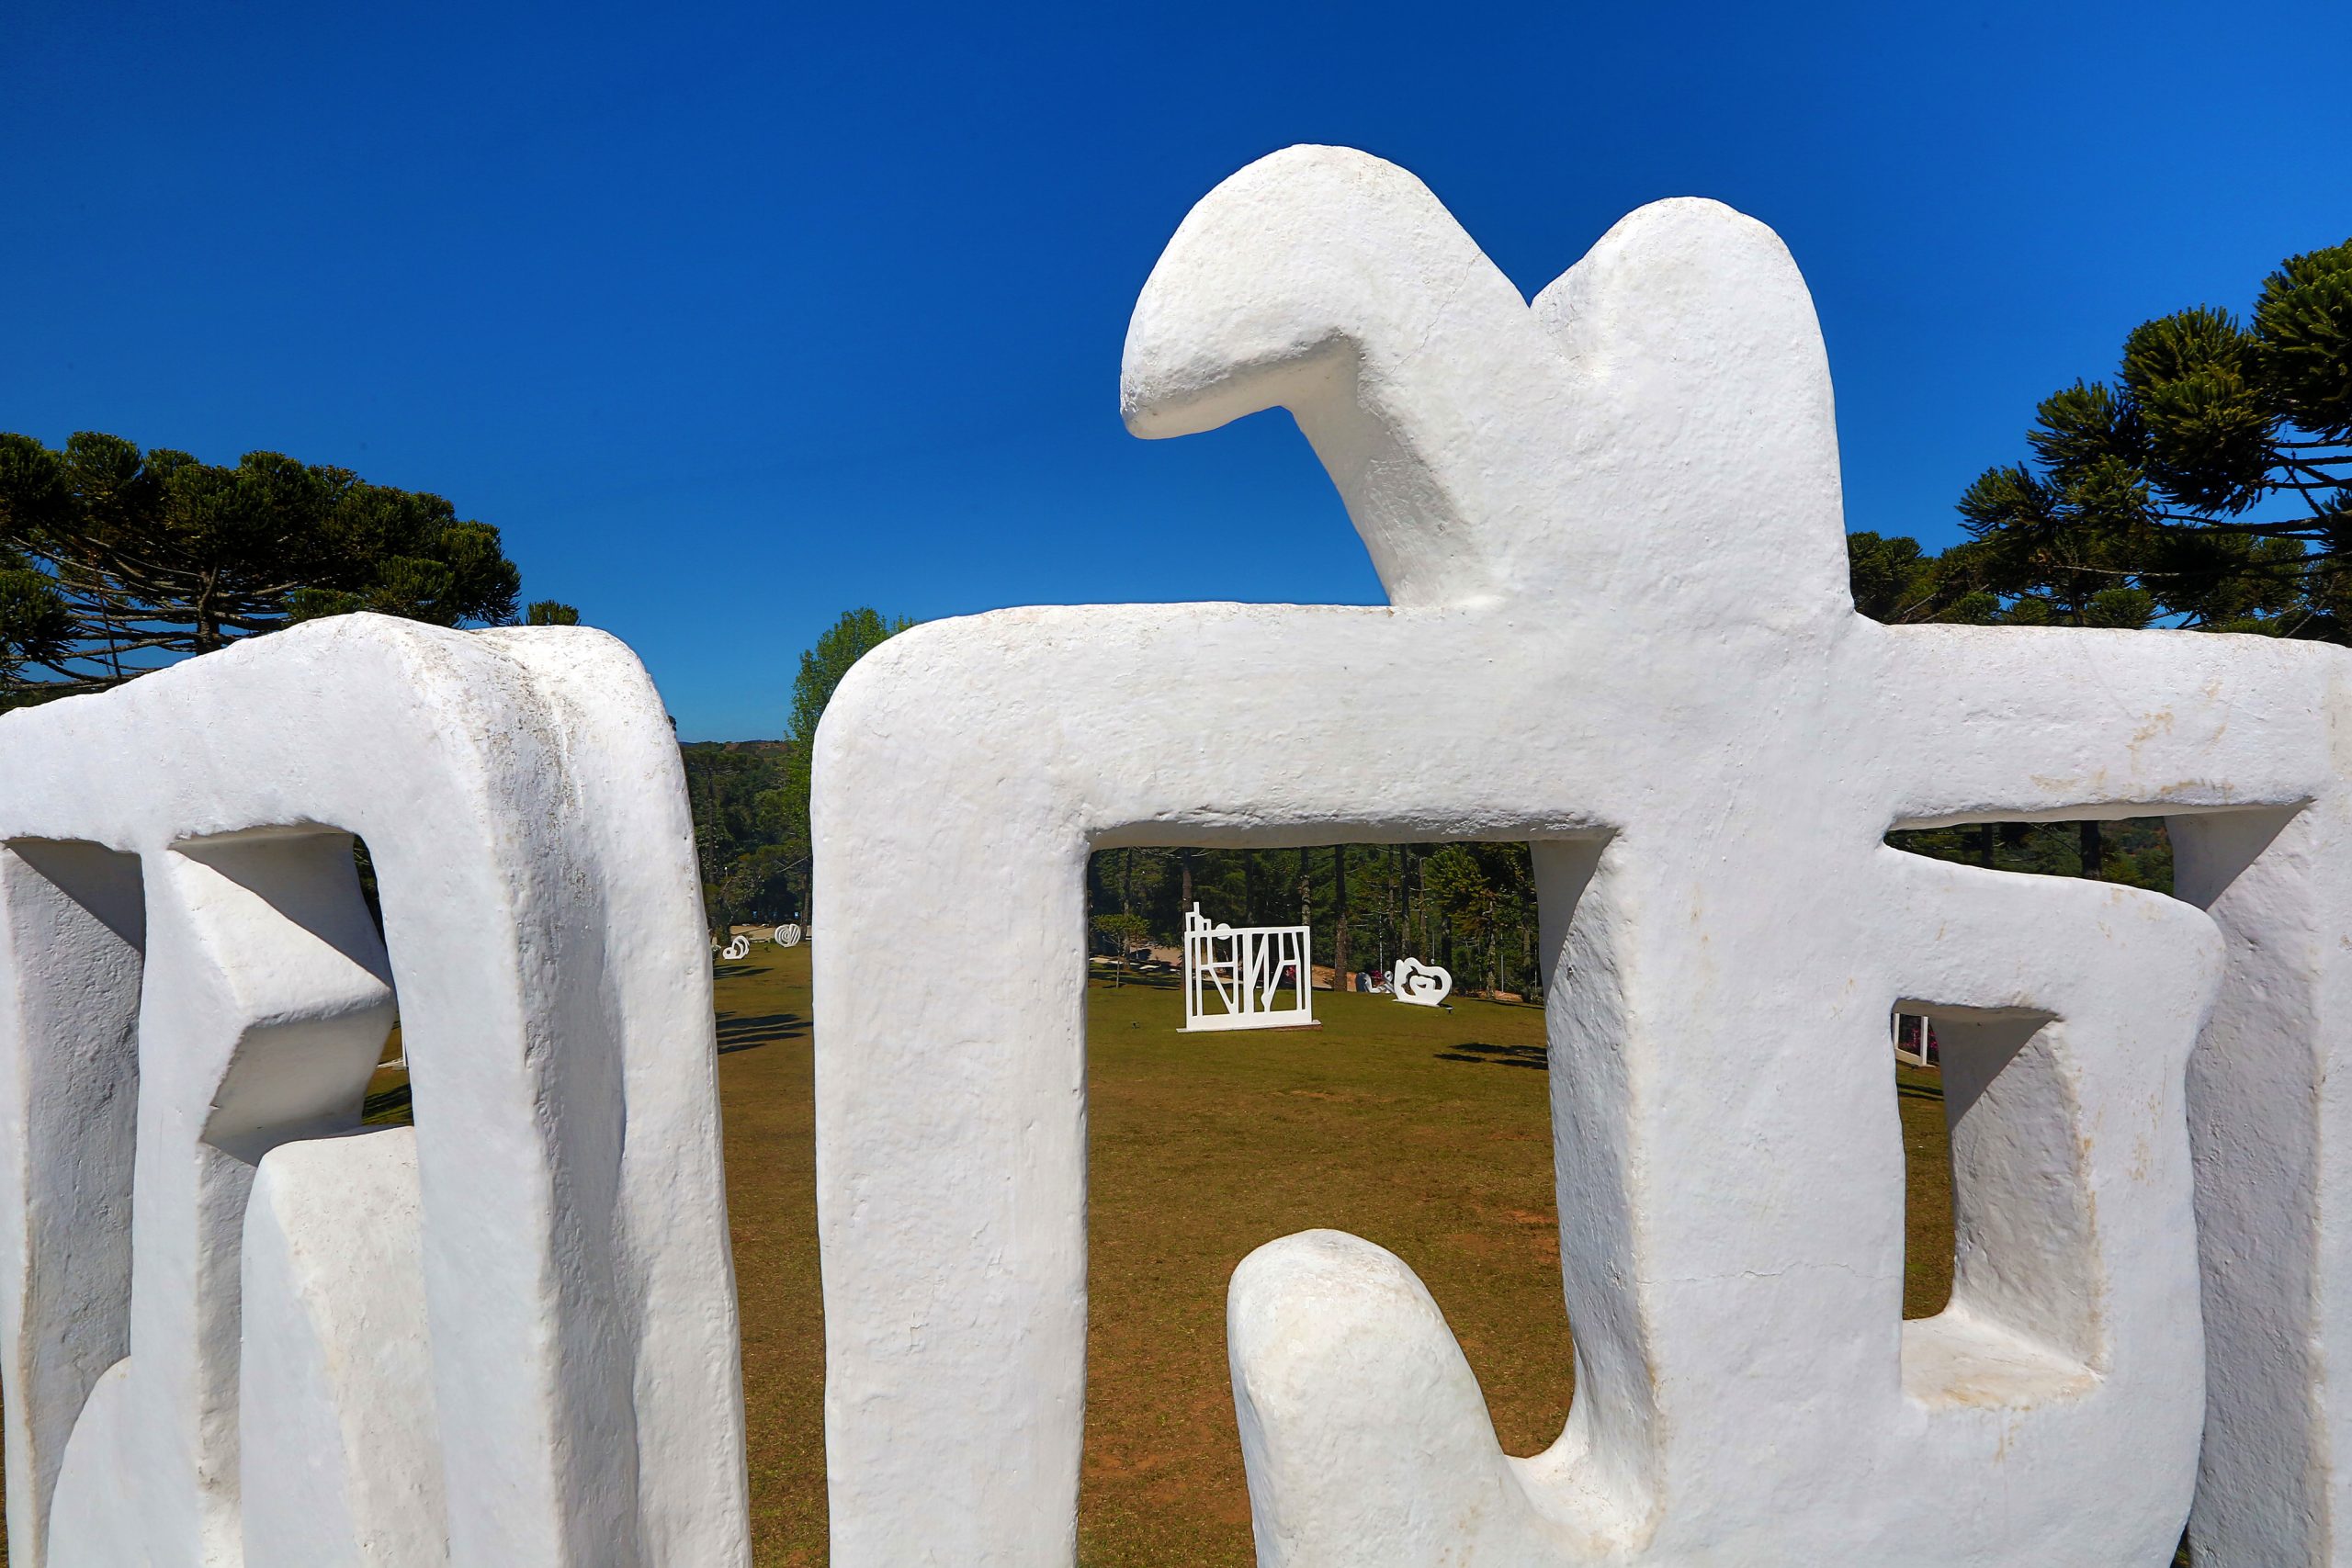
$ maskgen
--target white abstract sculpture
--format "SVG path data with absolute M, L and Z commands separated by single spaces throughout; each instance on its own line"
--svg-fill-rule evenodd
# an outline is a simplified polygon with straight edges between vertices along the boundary
M 776 945 L 788 948 L 799 944 L 803 938 L 802 929 L 796 922 L 775 926 L 771 938 Z
M 1287 406 L 1336 482 L 1391 597 L 1382 609 L 1189 604 L 1021 610 L 929 624 L 883 644 L 842 682 L 816 739 L 815 823 L 830 942 L 815 962 L 832 1561 L 842 1568 L 1069 1562 L 1080 1457 L 1086 1302 L 1083 869 L 1090 851 L 1132 843 L 1254 845 L 1467 837 L 1532 840 L 1544 918 L 1564 1279 L 1578 1367 L 1567 1431 L 1542 1456 L 1506 1459 L 1437 1307 L 1399 1259 L 1325 1233 L 1272 1243 L 1233 1279 L 1230 1352 L 1262 1563 L 2150 1564 L 2167 1562 L 2203 1461 L 2195 1535 L 2199 1568 L 2352 1562 L 2352 1401 L 2327 1381 L 2352 1355 L 2351 1193 L 2351 1068 L 2352 894 L 2340 744 L 2352 660 L 2332 648 L 2194 634 L 1877 626 L 1849 599 L 1830 382 L 1808 294 L 1773 234 L 1716 203 L 1670 200 L 1633 213 L 1530 306 L 1416 180 L 1362 153 L 1294 148 L 1229 178 L 1179 229 L 1134 313 L 1122 389 L 1132 429 L 1169 436 Z M 2184 899 L 1928 862 L 1883 847 L 1893 826 L 2168 813 Z M 1886 1031 L 1895 1007 L 1937 1020 L 1952 1118 L 1959 1273 L 1948 1312 L 1902 1322 L 1903 1169 Z M 2183 1070 L 2189 1072 L 2205 1265 L 2202 1339 Z M 1736 1094 L 1699 1093 L 1734 1032 L 1744 1066 Z M 1187 678 L 1160 704 L 1125 695 L 1174 669 Z
M 1187 1032 L 1306 1027 L 1313 1025 L 1309 927 L 1237 928 L 1206 920 L 1195 904 L 1185 915 L 1183 979 Z M 1279 1005 L 1285 990 L 1291 994 L 1287 1005 Z M 1218 1004 L 1214 1010 L 1206 1004 L 1213 996 Z
M 660 701 L 628 650 L 603 634 L 573 628 L 458 633 L 362 615 L 303 626 L 86 696 L 0 717 L 0 1340 L 11 1561 L 29 1568 L 318 1568 L 331 1564 L 747 1564 L 749 1558 L 734 1303 L 717 1135 L 708 971 L 678 754 Z M 358 1109 L 396 1000 L 418 1108 L 414 1129 L 360 1130 Z M 382 941 L 360 898 L 350 843 L 364 836 L 381 881 Z
M 1395 970 L 1392 984 L 1396 999 L 1405 1003 L 1432 1007 L 1440 1007 L 1450 993 L 1453 982 L 1450 972 L 1441 966 L 1426 964 L 1410 958 L 1399 959 Z
M 737 933 L 731 937 L 719 954 L 724 961 L 732 962 L 740 961 L 748 957 L 751 950 L 751 941 L 747 935 Z

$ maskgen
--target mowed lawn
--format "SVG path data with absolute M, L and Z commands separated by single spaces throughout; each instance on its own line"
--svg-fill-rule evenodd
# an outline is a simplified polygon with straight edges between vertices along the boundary
M 1087 1568 L 1250 1564 L 1248 1506 L 1225 1359 L 1224 1294 L 1233 1266 L 1261 1243 L 1309 1227 L 1343 1228 L 1391 1248 L 1422 1277 L 1460 1339 L 1510 1452 L 1532 1453 L 1557 1436 L 1572 1394 L 1570 1340 L 1561 1298 L 1540 1009 L 1464 999 L 1449 1012 L 1407 1007 L 1382 997 L 1317 994 L 1322 1031 L 1186 1036 L 1172 987 L 1090 985 L 1091 1246 L 1089 1383 L 1080 1551 Z M 821 1315 L 814 1227 L 808 951 L 757 945 L 752 959 L 718 968 L 718 1036 L 729 1200 L 741 1304 L 755 1537 L 762 1566 L 824 1562 Z M 1939 1074 L 1893 1066 L 1912 1176 L 1907 1315 L 1936 1311 L 1948 1293 L 1951 1247 L 1949 1179 Z

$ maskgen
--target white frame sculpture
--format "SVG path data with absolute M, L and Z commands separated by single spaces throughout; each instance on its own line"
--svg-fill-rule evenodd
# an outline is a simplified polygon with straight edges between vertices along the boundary
M 2340 761 L 2352 657 L 2333 647 L 2188 633 L 1878 626 L 1850 603 L 1829 371 L 1805 286 L 1771 231 L 1714 202 L 1667 201 L 1633 213 L 1530 304 L 1408 174 L 1346 150 L 1299 148 L 1242 170 L 1188 216 L 1144 289 L 1126 342 L 1122 402 L 1136 433 L 1171 436 L 1286 406 L 1334 479 L 1390 595 L 1385 608 L 1178 604 L 1027 609 L 928 624 L 882 644 L 842 682 L 815 741 L 817 873 L 831 934 L 816 963 L 819 1199 L 826 1308 L 831 1553 L 837 1568 L 1071 1562 L 1084 1397 L 1086 1269 L 1083 865 L 1101 848 L 1486 839 L 1532 841 L 1543 917 L 1564 1282 L 1579 1374 L 1566 1432 L 1544 1455 L 1506 1458 L 1437 1306 L 1401 1262 L 1364 1242 L 1313 1232 L 1254 1254 L 1232 1281 L 1229 1348 L 1261 1565 L 1316 1564 L 2164 1563 L 2191 1505 L 2199 1568 L 2269 1568 L 2352 1557 L 2352 1409 L 2327 1383 L 2352 1357 L 2352 1097 L 2321 1090 L 2352 1080 L 2352 801 Z M 1950 1311 L 1904 1324 L 1902 1161 L 1886 1019 L 1933 1010 L 1944 1045 L 1962 1261 Z M 1890 828 L 2151 814 L 2172 818 L 2180 897 L 1928 862 L 1883 845 Z M 1204 722 L 1126 697 L 1179 669 Z M 1736 1096 L 1700 1096 L 1734 1032 L 1743 1066 Z
M 9 1551 L 24 1568 L 311 1568 L 329 1563 L 747 1564 L 750 1556 L 735 1309 L 718 1136 L 710 979 L 678 751 L 660 699 L 625 647 L 586 627 L 454 632 L 369 615 L 310 623 L 148 675 L 120 689 L 0 716 L 0 1377 L 6 1377 Z M 359 1107 L 391 1021 L 395 990 L 418 1113 L 414 1129 L 360 1130 Z M 382 941 L 361 901 L 350 841 L 364 836 L 381 882 Z
M 1312 939 L 1309 926 L 1240 928 L 1207 921 L 1195 904 L 1185 915 L 1183 959 L 1184 1032 L 1312 1027 Z M 1287 1008 L 1272 1005 L 1285 988 L 1293 990 L 1294 999 Z M 1212 1011 L 1203 1005 L 1210 995 L 1217 997 L 1221 1009 Z

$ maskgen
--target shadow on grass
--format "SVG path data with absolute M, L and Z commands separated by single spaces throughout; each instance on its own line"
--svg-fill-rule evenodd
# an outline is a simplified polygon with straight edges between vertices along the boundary
M 363 1101 L 361 1120 L 364 1125 L 378 1126 L 413 1125 L 412 1095 L 409 1083 L 403 1082 L 382 1092 L 367 1096 Z
M 1181 978 L 1172 973 L 1142 973 L 1131 971 L 1123 977 L 1106 967 L 1091 970 L 1089 976 L 1089 985 L 1109 989 L 1135 987 L 1171 990 L 1181 989 Z
M 720 1012 L 717 1023 L 718 1053 L 721 1055 L 755 1048 L 782 1041 L 802 1038 L 808 1033 L 808 1021 L 796 1013 L 784 1012 L 748 1016 Z
M 1899 1098 L 1913 1099 L 1940 1102 L 1946 1098 L 1940 1083 L 1928 1084 L 1898 1079 L 1897 1091 Z
M 1462 1043 L 1450 1050 L 1433 1054 L 1436 1059 L 1480 1064 L 1501 1065 L 1548 1071 L 1548 1054 L 1545 1046 L 1532 1044 L 1491 1044 L 1473 1042 Z

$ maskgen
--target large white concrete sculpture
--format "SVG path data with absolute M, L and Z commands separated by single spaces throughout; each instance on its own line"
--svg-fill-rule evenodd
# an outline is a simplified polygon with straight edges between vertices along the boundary
M 749 1562 L 734 1304 L 715 1111 L 710 983 L 678 752 L 658 697 L 625 648 L 579 628 L 455 633 L 365 615 L 302 626 L 88 696 L 0 717 L 0 1327 L 11 1561 L 33 1568 L 745 1564 Z M 359 1131 L 358 1110 L 397 1000 L 417 1111 L 414 1130 Z M 381 883 L 382 941 L 359 897 L 351 835 L 364 836 Z
M 1123 403 L 1137 434 L 1170 436 L 1286 406 L 1339 486 L 1392 601 L 1382 609 L 1208 604 L 1022 610 L 925 625 L 880 647 L 842 682 L 817 738 L 815 817 L 829 937 L 815 964 L 832 1559 L 844 1568 L 1069 1562 L 1079 1466 L 1086 1303 L 1083 865 L 1106 846 L 1532 840 L 1544 913 L 1564 1283 L 1578 1364 L 1568 1428 L 1543 1455 L 1505 1458 L 1452 1336 L 1406 1265 L 1366 1241 L 1318 1233 L 1265 1247 L 1232 1280 L 1230 1349 L 1261 1562 L 1271 1564 L 2154 1564 L 2168 1561 L 2202 1462 L 2199 1568 L 2351 1562 L 2352 1401 L 2327 1381 L 2351 1356 L 2344 1037 L 2352 966 L 2340 723 L 2352 661 L 2333 649 L 2190 634 L 1880 626 L 1848 597 L 1830 380 L 1808 293 L 1770 231 L 1711 201 L 1670 200 L 1633 213 L 1530 305 L 1410 175 L 1350 151 L 1294 148 L 1235 175 L 1192 212 L 1144 289 L 1126 344 Z M 1926 862 L 1883 846 L 1892 826 L 2168 813 L 2185 899 Z M 1902 1323 L 1903 1179 L 1886 1021 L 1895 1007 L 1936 1018 L 1952 1111 L 1960 1268 L 1949 1312 Z M 2202 1340 L 2185 1068 L 2205 1238 Z M 1713 1069 L 1734 1037 L 1744 1066 L 1734 1086 Z

